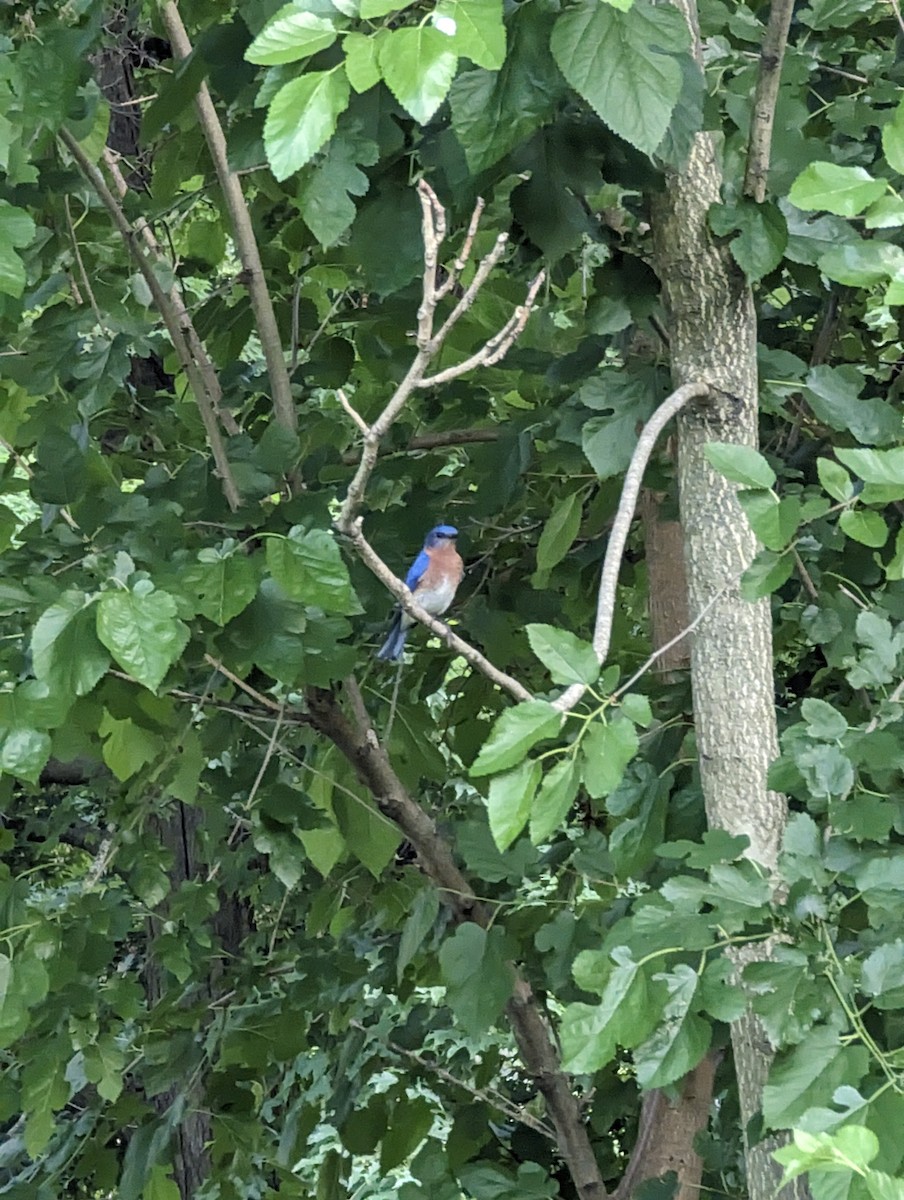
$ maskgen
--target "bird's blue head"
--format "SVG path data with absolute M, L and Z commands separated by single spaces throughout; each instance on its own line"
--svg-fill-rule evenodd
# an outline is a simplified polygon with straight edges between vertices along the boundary
M 454 541 L 458 534 L 458 529 L 449 525 L 439 525 L 431 530 L 426 537 L 424 545 L 424 549 L 431 549 L 444 542 L 450 541 Z

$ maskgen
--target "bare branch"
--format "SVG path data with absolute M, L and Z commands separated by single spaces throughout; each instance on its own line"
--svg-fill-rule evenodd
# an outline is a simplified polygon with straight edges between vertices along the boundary
M 743 192 L 760 204 L 765 200 L 775 111 L 781 77 L 782 63 L 787 42 L 794 0 L 772 0 L 768 20 L 761 47 L 760 64 L 754 99 L 748 147 L 748 153 Z
M 713 393 L 709 385 L 701 383 L 685 384 L 671 394 L 659 407 L 644 427 L 626 473 L 618 508 L 610 533 L 601 573 L 596 619 L 592 642 L 598 661 L 603 665 L 608 654 L 614 616 L 618 577 L 624 550 L 642 483 L 644 470 L 658 438 L 668 422 L 693 400 L 711 397 Z M 582 684 L 572 684 L 553 704 L 562 712 L 570 711 L 581 699 L 588 689 Z
M 380 456 L 390 453 L 405 453 L 438 449 L 460 445 L 483 443 L 491 443 L 499 440 L 503 432 L 499 426 L 490 428 L 450 430 L 413 436 L 404 447 L 379 448 L 378 452 Z M 350 451 L 342 455 L 343 465 L 355 465 L 359 459 L 357 451 Z
M 351 405 L 343 389 L 340 388 L 336 390 L 336 394 L 344 411 L 349 415 L 360 431 L 367 435 L 369 430 L 369 426 L 355 409 Z
M 249 213 L 238 176 L 229 166 L 226 140 L 206 82 L 201 82 L 195 101 L 199 118 L 230 216 L 236 245 L 242 264 L 257 328 L 267 365 L 276 420 L 283 426 L 293 432 L 297 430 L 297 416 L 276 319 Z M 191 55 L 192 47 L 175 1 L 166 0 L 160 5 L 161 13 L 175 57 L 181 60 Z
M 174 284 L 168 293 L 169 299 L 178 318 L 187 347 L 198 369 L 212 406 L 225 431 L 231 435 L 239 434 L 241 430 L 232 413 L 227 409 L 221 408 L 222 391 L 216 371 L 197 332 L 178 285 Z M 170 264 L 149 224 L 143 217 L 139 217 L 134 224 L 135 231 L 140 234 L 155 262 Z M 107 146 L 103 153 L 104 162 L 121 200 L 127 195 L 129 188 L 119 164 L 119 157 Z
M 67 129 L 61 128 L 58 136 L 105 207 L 148 286 L 155 304 L 165 324 L 174 348 L 191 386 L 202 420 L 226 501 L 234 512 L 241 506 L 241 496 L 230 466 L 212 400 L 186 339 L 178 314 L 159 282 L 151 261 L 138 242 L 139 233 L 128 220 L 120 204 L 109 188 L 101 172 L 90 160 L 79 143 Z
M 64 205 L 68 230 L 80 276 L 98 325 L 104 328 L 105 324 L 97 303 L 88 275 L 86 271 L 70 209 L 70 199 L 67 193 L 64 197 Z

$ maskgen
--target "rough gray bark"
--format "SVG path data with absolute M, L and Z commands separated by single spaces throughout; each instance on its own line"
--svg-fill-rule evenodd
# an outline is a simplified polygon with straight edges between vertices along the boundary
M 766 770 L 777 752 L 769 601 L 750 603 L 740 597 L 738 580 L 757 549 L 732 485 L 709 465 L 702 450 L 711 441 L 757 445 L 756 323 L 751 291 L 725 250 L 714 245 L 705 220 L 709 205 L 720 200 L 721 175 L 713 134 L 700 134 L 684 169 L 671 173 L 654 215 L 655 254 L 669 312 L 673 379 L 676 385 L 702 380 L 723 392 L 723 398 L 709 408 L 690 408 L 679 417 L 679 485 L 691 619 L 719 596 L 695 632 L 692 660 L 692 682 L 701 778 L 709 825 L 749 837 L 749 855 L 771 872 L 775 867 L 786 815 L 784 798 L 766 788 Z M 732 1041 L 746 1141 L 749 1123 L 757 1114 L 773 1051 L 758 1021 L 750 1013 L 732 1027 Z M 774 1142 L 747 1143 L 748 1188 L 751 1200 L 774 1200 L 782 1171 L 771 1157 Z M 784 1195 L 796 1194 L 793 1184 Z

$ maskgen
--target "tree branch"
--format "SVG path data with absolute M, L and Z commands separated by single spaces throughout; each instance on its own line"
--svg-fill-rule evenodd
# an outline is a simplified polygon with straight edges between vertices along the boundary
M 206 139 L 232 224 L 235 242 L 242 264 L 257 328 L 267 365 L 275 416 L 278 423 L 293 432 L 297 430 L 297 417 L 277 323 L 249 213 L 238 176 L 229 166 L 226 140 L 206 82 L 202 81 L 195 99 L 199 120 Z M 172 0 L 161 3 L 161 14 L 175 57 L 181 61 L 192 53 L 192 47 L 177 6 Z
M 169 293 L 169 299 L 177 316 L 188 348 L 196 364 L 211 403 L 226 432 L 231 435 L 237 435 L 242 431 L 229 409 L 221 409 L 222 391 L 217 374 L 185 304 L 179 286 L 174 284 Z M 134 224 L 135 231 L 140 234 L 155 262 L 170 265 L 150 225 L 143 217 L 139 217 Z M 124 199 L 130 189 L 119 165 L 119 157 L 109 147 L 105 147 L 103 154 L 104 162 L 117 190 L 120 200 Z
M 657 409 L 645 426 L 639 438 L 626 473 L 618 508 L 609 536 L 601 574 L 595 625 L 592 642 L 598 661 L 603 665 L 608 654 L 614 616 L 618 578 L 625 545 L 634 515 L 646 465 L 660 434 L 668 422 L 693 400 L 714 397 L 713 391 L 706 383 L 691 383 L 679 387 Z M 555 707 L 564 713 L 573 709 L 587 691 L 585 684 L 570 685 L 554 703 Z
M 381 812 L 395 822 L 414 847 L 422 870 L 439 890 L 441 897 L 458 921 L 471 921 L 487 929 L 490 916 L 458 869 L 449 846 L 428 814 L 415 802 L 396 775 L 370 721 L 356 681 L 352 677 L 345 686 L 356 718 L 352 724 L 331 691 L 309 687 L 306 694 L 312 725 L 340 750 L 373 796 Z M 580 1107 L 560 1062 L 554 1036 L 529 984 L 513 966 L 514 986 L 506 1010 L 525 1070 L 532 1076 L 545 1100 L 555 1128 L 558 1147 L 568 1167 L 581 1200 L 604 1200 L 607 1194 L 581 1114 Z
M 504 431 L 499 427 L 488 428 L 451 430 L 412 436 L 404 447 L 388 447 L 378 449 L 378 456 L 393 453 L 405 453 L 423 450 L 431 450 L 470 444 L 491 443 L 499 440 Z M 351 466 L 358 463 L 359 455 L 355 450 L 342 455 L 342 464 Z M 362 419 L 356 413 L 354 418 L 356 425 Z
M 177 313 L 169 297 L 160 284 L 151 261 L 138 244 L 138 232 L 127 219 L 120 204 L 109 188 L 101 172 L 90 160 L 75 137 L 64 127 L 58 133 L 59 138 L 73 158 L 111 217 L 129 253 L 134 260 L 147 284 L 193 392 L 202 420 L 226 501 L 233 512 L 241 506 L 241 496 L 230 467 L 212 398 L 209 394 L 202 374 L 192 354 Z
M 759 68 L 752 113 L 743 193 L 761 204 L 765 200 L 775 111 L 781 78 L 781 69 L 795 0 L 772 0 L 768 20 L 761 47 Z

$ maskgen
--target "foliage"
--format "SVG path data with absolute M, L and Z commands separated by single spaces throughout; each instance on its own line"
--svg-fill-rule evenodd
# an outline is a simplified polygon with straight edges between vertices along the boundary
M 904 626 L 904 453 L 900 415 L 904 122 L 893 10 L 864 0 L 813 0 L 795 14 L 777 109 L 769 198 L 760 206 L 740 197 L 763 7 L 700 3 L 707 71 L 696 68 L 684 20 L 671 5 L 491 0 L 182 3 L 196 50 L 174 67 L 155 5 L 132 5 L 124 32 L 96 0 L 42 1 L 0 13 L 0 434 L 7 449 L 0 471 L 0 785 L 4 801 L 0 1029 L 1 1193 L 172 1199 L 174 1131 L 194 1112 L 209 1114 L 209 1172 L 197 1196 L 538 1197 L 573 1194 L 534 1082 L 521 1067 L 503 1014 L 517 966 L 550 1005 L 606 1182 L 618 1183 L 635 1136 L 643 1091 L 677 1084 L 751 1003 L 780 1051 L 765 1092 L 761 1133 L 797 1127 L 785 1168 L 809 1171 L 816 1200 L 898 1196 L 901 1163 L 904 870 Z M 705 827 L 687 682 L 636 671 L 649 657 L 647 565 L 638 535 L 624 564 L 610 662 L 601 674 L 590 644 L 600 563 L 637 429 L 670 387 L 648 216 L 666 164 L 681 162 L 701 124 L 722 130 L 726 187 L 709 223 L 758 291 L 763 453 L 713 444 L 710 461 L 732 481 L 762 549 L 742 580 L 747 597 L 772 596 L 781 748 L 771 783 L 790 797 L 781 904 L 739 840 Z M 434 522 L 454 521 L 470 570 L 452 619 L 535 698 L 517 705 L 417 630 L 386 744 L 393 767 L 445 836 L 494 920 L 455 924 L 353 766 L 307 720 L 303 694 L 358 675 L 377 728 L 386 729 L 395 676 L 371 659 L 389 603 L 385 591 L 331 531 L 361 446 L 338 389 L 371 421 L 412 364 L 423 252 L 413 178 L 426 174 L 448 210 L 453 261 L 478 193 L 488 201 L 474 249 L 481 257 L 505 231 L 512 246 L 442 349 L 441 368 L 464 360 L 507 321 L 541 259 L 552 269 L 545 296 L 503 362 L 413 397 L 389 434 L 367 495 L 365 532 L 399 574 Z M 142 277 L 96 194 L 56 136 L 65 127 L 96 163 L 113 122 L 142 111 L 125 215 L 150 224 L 169 259 L 154 266 L 162 288 L 176 287 L 220 376 L 223 408 L 240 426 L 225 442 L 243 506 L 229 512 L 190 385 Z M 251 211 L 298 406 L 297 434 L 276 423 L 248 292 L 192 100 L 202 79 L 212 92 Z M 735 1081 L 725 1061 L 705 1159 L 706 1185 L 740 1196 L 744 1188 Z M 98 64 L 102 46 L 135 81 L 134 106 L 106 98 Z M 734 978 L 725 950 L 779 935 L 775 956 Z M 591 685 L 586 704 L 564 719 L 552 702 L 573 681 Z M 668 491 L 670 466 L 653 466 L 650 486 Z

